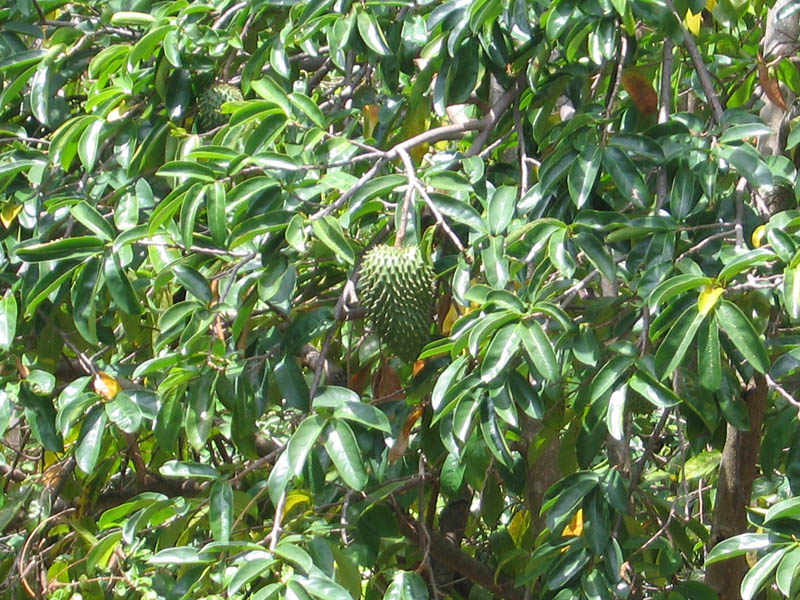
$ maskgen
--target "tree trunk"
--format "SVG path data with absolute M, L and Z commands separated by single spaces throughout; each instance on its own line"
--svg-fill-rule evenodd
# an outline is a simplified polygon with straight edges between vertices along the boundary
M 744 394 L 750 422 L 750 431 L 741 431 L 729 424 L 721 461 L 710 543 L 711 547 L 721 541 L 747 531 L 746 507 L 750 504 L 753 483 L 757 472 L 756 465 L 760 449 L 761 435 L 768 390 L 764 375 L 756 374 L 754 381 Z M 716 590 L 721 600 L 739 600 L 741 580 L 749 568 L 743 556 L 713 564 L 707 567 L 705 582 Z

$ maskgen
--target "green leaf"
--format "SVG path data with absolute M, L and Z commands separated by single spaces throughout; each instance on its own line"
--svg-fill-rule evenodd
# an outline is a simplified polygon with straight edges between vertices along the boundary
M 209 167 L 195 162 L 183 161 L 171 161 L 163 165 L 156 173 L 156 175 L 167 177 L 176 177 L 182 182 L 186 180 L 192 181 L 193 180 L 203 182 L 213 182 L 216 178 L 213 170 Z
M 501 186 L 496 189 L 489 202 L 488 213 L 488 219 L 490 226 L 489 231 L 491 235 L 498 235 L 505 232 L 514 215 L 517 196 L 517 186 Z
M 390 584 L 383 595 L 383 600 L 427 600 L 428 596 L 428 589 L 423 579 L 416 572 L 398 571 L 394 576 Z
M 143 313 L 144 309 L 130 281 L 120 265 L 118 259 L 118 255 L 110 252 L 106 257 L 104 263 L 104 272 L 106 284 L 111 296 L 118 308 L 131 315 L 138 315 Z
M 746 252 L 737 256 L 724 267 L 720 272 L 717 278 L 723 284 L 727 282 L 738 274 L 751 268 L 758 265 L 763 265 L 770 261 L 775 259 L 775 253 L 766 249 L 761 248 Z
M 722 371 L 720 356 L 720 348 L 718 327 L 715 316 L 704 319 L 698 331 L 698 374 L 701 385 L 708 390 L 715 391 L 721 387 Z
M 752 367 L 761 373 L 766 373 L 769 369 L 770 361 L 763 342 L 750 321 L 738 307 L 729 301 L 723 300 L 716 308 L 715 312 L 718 323 L 731 341 Z
M 0 350 L 8 351 L 11 347 L 15 337 L 17 324 L 18 310 L 16 299 L 13 293 L 7 292 L 6 296 L 0 301 Z
M 288 442 L 286 452 L 290 474 L 296 476 L 302 472 L 308 454 L 320 435 L 326 423 L 326 419 L 319 415 L 310 415 L 301 422 Z
M 517 323 L 514 323 L 503 326 L 494 336 L 488 347 L 481 364 L 481 381 L 485 383 L 492 381 L 498 377 L 504 370 L 511 360 L 515 357 L 522 340 L 522 332 Z
M 624 199 L 630 201 L 639 208 L 644 208 L 650 205 L 652 199 L 649 188 L 645 182 L 641 173 L 625 152 L 614 146 L 607 146 L 603 151 L 603 166 L 610 174 L 618 190 Z
M 80 257 L 98 254 L 103 250 L 105 243 L 103 239 L 95 236 L 77 236 L 44 243 L 31 244 L 17 248 L 16 255 L 22 260 L 28 262 L 38 262 Z
M 73 310 L 73 321 L 78 332 L 90 344 L 95 345 L 99 343 L 96 330 L 96 293 L 101 264 L 99 258 L 93 257 L 88 260 L 82 269 L 71 289 L 71 298 Z
M 97 158 L 99 147 L 101 143 L 101 135 L 105 127 L 105 121 L 101 119 L 95 119 L 84 129 L 78 142 L 78 154 L 85 169 L 90 172 L 93 170 Z
M 737 146 L 730 146 L 723 144 L 713 145 L 712 152 L 732 165 L 741 176 L 745 177 L 750 184 L 755 187 L 765 186 L 774 184 L 772 174 L 759 152 L 751 145 L 745 142 Z
M 626 356 L 617 356 L 613 358 L 600 369 L 591 382 L 591 390 L 590 401 L 593 402 L 609 391 L 628 368 L 636 362 L 634 358 Z
M 720 143 L 726 143 L 773 134 L 770 128 L 762 123 L 754 122 L 744 124 L 734 125 L 725 129 L 719 138 Z
M 745 533 L 724 540 L 716 545 L 709 553 L 704 564 L 707 566 L 723 560 L 740 556 L 749 552 L 756 552 L 764 549 L 768 547 L 773 543 L 770 534 L 764 533 Z
M 83 420 L 75 451 L 76 464 L 84 473 L 89 474 L 93 472 L 99 456 L 106 425 L 106 414 L 102 404 L 95 404 L 88 412 Z
M 657 407 L 664 408 L 676 405 L 680 403 L 680 398 L 670 389 L 658 381 L 646 372 L 639 370 L 629 379 L 628 384 L 631 388 Z
M 383 33 L 374 16 L 370 12 L 362 11 L 358 11 L 356 19 L 357 29 L 364 43 L 372 50 L 379 55 L 384 56 L 389 56 L 393 53 L 389 48 Z
M 332 251 L 336 257 L 351 266 L 355 264 L 355 254 L 352 247 L 346 238 L 339 224 L 331 217 L 325 217 L 311 222 L 313 232 L 319 240 Z
M 345 484 L 357 491 L 363 490 L 368 481 L 368 476 L 364 468 L 364 462 L 359 449 L 358 443 L 352 430 L 345 420 L 335 419 L 330 422 L 324 434 L 324 446 L 328 454 Z
M 158 552 L 151 557 L 147 562 L 154 565 L 166 565 L 170 566 L 177 565 L 185 565 L 208 564 L 218 560 L 214 554 L 207 552 L 202 552 L 195 548 L 187 546 L 176 546 L 178 547 L 167 548 Z
M 663 379 L 671 375 L 683 359 L 689 347 L 694 340 L 695 334 L 705 317 L 698 311 L 696 306 L 692 303 L 676 321 L 660 345 L 655 355 L 655 366 L 658 377 Z
M 589 261 L 601 274 L 606 279 L 612 282 L 616 280 L 616 266 L 613 260 L 604 247 L 600 243 L 594 235 L 587 232 L 581 232 L 573 238 L 576 244 L 585 254 Z
M 345 589 L 336 583 L 320 576 L 312 576 L 308 578 L 294 577 L 310 595 L 321 600 L 352 600 L 350 593 Z
M 784 280 L 782 288 L 781 288 L 785 307 L 789 317 L 792 321 L 796 321 L 800 320 L 800 264 L 793 267 L 787 266 L 784 271 Z
M 191 461 L 168 460 L 159 468 L 159 472 L 162 476 L 167 477 L 217 480 L 220 476 L 219 472 L 211 466 Z
M 795 579 L 795 575 L 800 565 L 800 547 L 796 547 L 787 551 L 781 560 L 777 568 L 775 578 L 779 590 L 787 597 L 791 596 L 792 583 Z
M 532 364 L 542 375 L 546 380 L 555 381 L 560 380 L 560 368 L 551 342 L 539 323 L 533 319 L 528 319 L 517 325 L 525 350 Z
M 232 576 L 228 585 L 227 591 L 229 597 L 233 597 L 241 588 L 270 570 L 277 562 L 274 558 L 256 558 L 247 560 L 238 566 L 238 570 Z
M 314 102 L 311 98 L 300 92 L 291 92 L 288 97 L 293 106 L 309 118 L 312 123 L 318 127 L 325 128 L 326 122 L 324 114 Z
M 740 591 L 742 600 L 752 600 L 766 583 L 785 555 L 788 548 L 782 548 L 769 553 L 761 558 L 748 572 L 742 580 Z
M 627 392 L 627 384 L 623 384 L 614 390 L 610 395 L 608 407 L 606 414 L 606 424 L 609 435 L 616 440 L 621 441 L 625 439 L 624 418 L 624 414 Z
M 779 502 L 770 507 L 764 517 L 764 523 L 765 525 L 771 521 L 781 519 L 791 519 L 800 520 L 800 498 L 790 498 Z
M 137 403 L 133 401 L 127 393 L 123 392 L 118 392 L 112 401 L 105 403 L 105 412 L 109 419 L 123 431 L 127 433 L 134 433 L 139 430 L 143 416 L 141 409 Z
M 286 92 L 271 77 L 265 76 L 261 79 L 251 82 L 252 89 L 260 96 L 266 100 L 273 102 L 283 111 L 286 117 L 292 117 L 292 104 Z
M 196 270 L 184 264 L 177 264 L 173 269 L 174 274 L 183 287 L 196 298 L 206 304 L 210 304 L 213 297 L 210 285 L 206 278 Z
M 359 423 L 369 428 L 375 429 L 391 434 L 392 431 L 388 416 L 377 408 L 371 405 L 357 401 L 346 401 L 344 404 L 336 409 L 333 414 L 333 418 L 340 418 Z
M 205 194 L 208 226 L 213 243 L 219 247 L 223 247 L 228 234 L 226 212 L 226 193 L 224 185 L 220 182 L 216 182 L 208 188 Z
M 217 541 L 229 541 L 233 524 L 234 506 L 233 490 L 231 486 L 227 481 L 217 480 L 212 484 L 209 496 L 209 522 L 213 538 Z
M 190 383 L 188 390 L 188 403 L 186 415 L 186 433 L 187 439 L 193 448 L 199 452 L 205 445 L 211 432 L 215 415 L 215 397 L 214 389 L 215 377 L 208 372 Z
M 592 144 L 588 144 L 582 148 L 580 153 L 570 168 L 567 177 L 568 187 L 571 199 L 578 209 L 582 208 L 588 200 L 597 179 L 602 160 L 602 150 L 599 146 Z

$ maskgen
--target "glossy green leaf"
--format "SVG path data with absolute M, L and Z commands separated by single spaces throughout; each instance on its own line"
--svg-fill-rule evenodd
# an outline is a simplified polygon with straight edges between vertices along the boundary
M 722 370 L 720 358 L 720 348 L 718 327 L 716 318 L 712 317 L 704 320 L 698 330 L 698 374 L 701 385 L 708 390 L 715 391 L 720 388 L 722 377 Z
M 118 255 L 111 253 L 106 256 L 104 263 L 104 272 L 106 284 L 113 300 L 120 309 L 131 315 L 137 315 L 142 313 L 144 309 L 129 279 L 119 263 L 118 259 Z
M 680 364 L 693 341 L 696 333 L 705 317 L 697 309 L 695 305 L 690 305 L 676 321 L 657 349 L 655 356 L 655 365 L 657 374 L 660 380 L 670 376 L 675 369 Z
M 88 474 L 92 473 L 99 457 L 106 425 L 106 414 L 102 404 L 96 404 L 87 412 L 82 424 L 77 444 L 75 450 L 75 457 L 78 467 L 84 472 Z
M 764 586 L 786 554 L 787 548 L 783 548 L 775 550 L 764 556 L 749 570 L 742 580 L 741 587 L 741 594 L 742 600 L 752 600 Z
M 534 366 L 547 380 L 554 381 L 560 380 L 560 370 L 551 341 L 539 323 L 533 319 L 529 319 L 517 325 L 522 342 L 528 357 Z
M 749 552 L 754 552 L 762 550 L 768 547 L 771 543 L 770 535 L 766 533 L 744 533 L 724 540 L 713 547 L 706 559 L 705 564 L 708 565 L 724 560 L 742 555 Z
M 516 355 L 522 340 L 522 332 L 517 324 L 512 323 L 504 326 L 495 334 L 486 351 L 481 364 L 481 381 L 488 382 L 495 380 L 502 373 L 509 363 Z
M 342 260 L 349 265 L 353 265 L 355 261 L 355 255 L 352 247 L 346 238 L 339 224 L 333 218 L 326 217 L 321 219 L 315 220 L 311 223 L 314 234 L 327 247 L 333 252 L 336 257 Z
M 228 541 L 230 538 L 234 514 L 234 504 L 233 491 L 231 486 L 227 481 L 218 480 L 213 483 L 209 495 L 209 519 L 212 535 L 216 541 Z
M 355 435 L 346 421 L 334 418 L 328 425 L 323 435 L 324 446 L 328 454 L 345 484 L 357 491 L 364 489 L 369 478 L 364 468 L 364 464 Z
M 377 21 L 371 12 L 363 11 L 358 11 L 356 19 L 357 29 L 362 39 L 367 46 L 378 55 L 389 56 L 391 52 L 383 33 Z
M 8 351 L 11 347 L 15 337 L 17 324 L 18 310 L 16 299 L 13 293 L 8 293 L 0 301 L 0 350 Z
M 768 372 L 770 365 L 770 361 L 763 342 L 750 321 L 736 305 L 724 299 L 716 308 L 715 312 L 717 321 L 730 340 L 753 368 L 762 373 Z
M 94 236 L 78 236 L 76 237 L 66 238 L 44 243 L 30 244 L 23 247 L 19 247 L 16 251 L 17 256 L 22 260 L 28 262 L 36 262 L 88 256 L 100 253 L 105 245 L 104 239 Z
M 570 168 L 567 177 L 568 186 L 571 199 L 578 209 L 582 208 L 588 200 L 597 179 L 601 164 L 602 158 L 602 149 L 598 146 L 592 144 L 583 147 Z

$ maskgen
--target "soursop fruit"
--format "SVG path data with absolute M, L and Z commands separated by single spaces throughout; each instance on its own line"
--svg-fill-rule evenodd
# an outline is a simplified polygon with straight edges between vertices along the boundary
M 359 283 L 361 300 L 371 322 L 381 341 L 392 353 L 409 362 L 415 360 L 429 339 L 435 298 L 435 283 L 433 270 L 425 263 L 418 248 L 413 246 L 401 247 L 378 245 L 363 256 Z
M 198 126 L 204 131 L 212 129 L 226 123 L 229 115 L 220 112 L 220 108 L 225 102 L 238 101 L 243 100 L 243 96 L 237 87 L 227 84 L 216 84 L 203 92 L 200 96 L 198 104 Z

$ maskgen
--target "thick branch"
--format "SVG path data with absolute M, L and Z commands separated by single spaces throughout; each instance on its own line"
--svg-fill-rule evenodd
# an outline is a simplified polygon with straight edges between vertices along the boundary
M 432 558 L 475 583 L 483 587 L 499 599 L 512 600 L 523 600 L 524 596 L 521 591 L 515 588 L 512 583 L 495 578 L 494 572 L 482 562 L 463 552 L 443 536 L 432 531 L 428 532 L 429 540 L 429 551 Z M 418 522 L 403 512 L 398 511 L 398 524 L 403 535 L 419 545 L 423 541 Z

